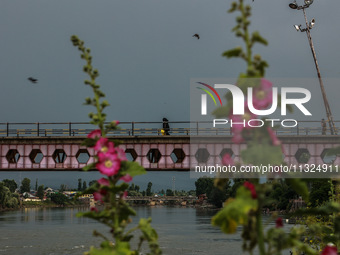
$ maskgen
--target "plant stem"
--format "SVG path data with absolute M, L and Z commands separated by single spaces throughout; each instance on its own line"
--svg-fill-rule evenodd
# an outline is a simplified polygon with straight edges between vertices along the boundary
M 259 207 L 257 213 L 257 219 L 256 226 L 258 238 L 258 243 L 260 255 L 264 255 L 266 254 L 265 249 L 263 234 L 262 217 L 261 210 L 262 212 L 262 202 L 259 201 Z

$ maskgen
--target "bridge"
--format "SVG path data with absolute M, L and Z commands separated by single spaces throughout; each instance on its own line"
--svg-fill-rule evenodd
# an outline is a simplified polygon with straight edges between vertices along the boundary
M 205 164 L 210 165 L 221 164 L 221 159 L 225 153 L 231 154 L 235 161 L 240 161 L 240 153 L 246 144 L 233 144 L 231 140 L 232 136 L 230 128 L 206 128 L 206 123 L 198 122 L 170 122 L 170 136 L 163 136 L 161 130 L 162 122 L 126 122 L 120 123 L 121 129 L 110 132 L 107 136 L 121 142 L 120 147 L 125 150 L 127 158 L 132 161 L 136 161 L 149 171 L 188 171 L 191 164 Z M 87 164 L 93 162 L 94 150 L 80 145 L 86 135 L 95 128 L 87 123 L 0 123 L 0 171 L 45 171 L 66 170 L 75 171 L 80 170 Z M 311 164 L 332 164 L 339 165 L 340 157 L 326 155 L 328 150 L 340 145 L 340 137 L 328 134 L 322 135 L 321 121 L 299 121 L 298 127 L 277 129 L 276 133 L 282 142 L 284 153 L 283 158 L 286 163 L 297 165 L 306 163 Z M 197 137 L 201 143 L 195 143 Z

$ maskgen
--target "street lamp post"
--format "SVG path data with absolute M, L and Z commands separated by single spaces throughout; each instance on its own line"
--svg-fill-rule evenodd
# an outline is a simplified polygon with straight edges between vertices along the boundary
M 294 26 L 297 31 L 306 32 L 308 40 L 312 53 L 317 72 L 318 77 L 322 95 L 328 120 L 330 131 L 332 135 L 337 134 L 332 115 L 331 109 L 329 105 L 324 87 L 320 72 L 313 43 L 310 32 L 315 23 L 315 19 L 313 19 L 308 23 L 305 10 L 307 8 L 313 3 L 313 0 L 304 0 L 304 5 L 300 6 L 294 1 L 295 2 L 289 4 L 289 7 L 293 9 L 299 10 L 303 10 L 303 12 L 306 24 L 306 28 L 301 28 L 301 25 L 294 25 Z

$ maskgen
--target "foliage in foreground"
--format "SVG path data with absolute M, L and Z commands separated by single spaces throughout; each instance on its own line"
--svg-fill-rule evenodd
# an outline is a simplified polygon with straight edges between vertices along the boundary
M 136 214 L 124 199 L 127 195 L 128 184 L 134 176 L 144 174 L 145 170 L 136 162 L 130 162 L 126 159 L 125 152 L 119 148 L 117 143 L 108 139 L 106 134 L 111 130 L 118 129 L 118 121 L 113 121 L 106 123 L 106 115 L 103 110 L 110 104 L 104 99 L 105 95 L 100 89 L 100 85 L 96 84 L 96 79 L 99 75 L 98 70 L 92 68 L 92 57 L 90 54 L 90 49 L 86 48 L 83 41 L 79 40 L 77 36 L 72 36 L 71 40 L 73 44 L 81 53 L 81 58 L 86 61 L 83 71 L 88 74 L 90 80 L 85 80 L 85 84 L 90 86 L 94 94 L 93 98 L 89 97 L 85 99 L 85 104 L 95 106 L 96 112 L 88 114 L 91 120 L 90 123 L 98 127 L 89 134 L 83 145 L 92 148 L 95 152 L 94 161 L 84 168 L 84 171 L 95 168 L 99 170 L 103 177 L 83 193 L 93 193 L 94 199 L 104 205 L 104 209 L 101 210 L 96 207 L 92 207 L 90 212 L 79 213 L 79 216 L 83 216 L 91 218 L 109 227 L 110 231 L 105 234 L 94 231 L 94 235 L 104 238 L 99 248 L 92 247 L 87 254 L 95 255 L 100 254 L 140 254 L 143 242 L 147 242 L 149 246 L 150 254 L 162 254 L 158 244 L 158 236 L 155 230 L 151 226 L 151 219 L 140 219 L 138 225 L 133 228 L 126 230 L 132 221 L 130 217 Z M 131 248 L 130 242 L 134 236 L 133 235 L 138 229 L 141 233 L 136 249 Z
M 339 218 L 340 208 L 339 204 L 333 202 L 317 209 L 310 209 L 298 211 L 295 215 L 296 217 L 309 216 L 325 217 L 327 224 L 321 224 L 309 221 L 309 226 L 294 226 L 288 234 L 283 229 L 283 219 L 273 214 L 272 219 L 275 223 L 275 227 L 263 226 L 262 212 L 271 202 L 266 195 L 272 192 L 278 180 L 282 178 L 282 172 L 266 178 L 273 178 L 272 182 L 259 183 L 258 179 L 252 179 L 252 182 L 246 181 L 237 188 L 235 198 L 230 198 L 224 203 L 224 207 L 212 218 L 212 224 L 219 227 L 226 234 L 235 233 L 238 226 L 242 226 L 243 251 L 253 255 L 255 247 L 263 255 L 282 254 L 283 250 L 289 249 L 295 255 L 303 254 L 316 255 L 323 249 L 322 255 L 337 254 L 337 249 L 340 230 Z M 247 66 L 246 72 L 240 74 L 237 84 L 244 94 L 248 104 L 244 106 L 244 115 L 233 115 L 233 98 L 231 92 L 226 94 L 227 104 L 215 110 L 214 115 L 218 118 L 228 118 L 236 123 L 245 123 L 245 125 L 232 125 L 233 140 L 235 144 L 246 143 L 247 147 L 240 152 L 243 164 L 258 165 L 283 165 L 281 142 L 276 136 L 271 126 L 266 122 L 260 127 L 255 128 L 248 123 L 248 119 L 260 119 L 248 107 L 250 102 L 256 110 L 265 110 L 273 104 L 273 90 L 271 82 L 263 78 L 265 74 L 265 70 L 268 65 L 259 55 L 252 55 L 252 49 L 255 44 L 267 45 L 267 41 L 256 31 L 252 33 L 249 32 L 251 9 L 250 5 L 245 5 L 243 0 L 231 3 L 230 13 L 239 12 L 233 32 L 245 42 L 245 48 L 239 47 L 224 52 L 223 56 L 230 58 L 240 58 L 246 62 Z M 296 178 L 290 178 L 285 181 L 308 203 L 309 194 L 306 182 Z M 234 162 L 230 155 L 226 154 L 223 158 L 222 163 L 227 166 L 232 165 L 240 166 L 238 162 Z M 226 176 L 221 176 L 215 182 L 216 186 L 222 188 L 227 181 Z M 311 245 L 306 239 L 311 240 L 319 240 L 319 243 Z M 333 247 L 327 244 L 332 241 Z

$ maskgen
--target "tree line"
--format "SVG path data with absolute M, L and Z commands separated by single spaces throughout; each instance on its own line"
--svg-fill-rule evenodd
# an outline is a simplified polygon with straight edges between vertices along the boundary
M 218 207 L 222 207 L 224 201 L 225 201 L 229 198 L 234 198 L 236 195 L 236 191 L 247 179 L 235 179 L 232 181 L 228 181 L 222 190 L 214 186 L 214 178 L 202 177 L 195 182 L 196 190 L 196 195 L 207 194 L 208 202 Z M 273 189 L 270 193 L 266 194 L 267 198 L 267 203 L 266 208 L 273 211 L 289 211 L 292 206 L 292 200 L 299 198 L 299 195 L 296 193 L 291 184 L 284 179 L 280 179 L 275 181 L 270 181 L 273 185 Z M 330 179 L 309 179 L 305 180 L 308 184 L 310 194 L 309 207 L 317 207 L 329 201 L 332 183 Z

